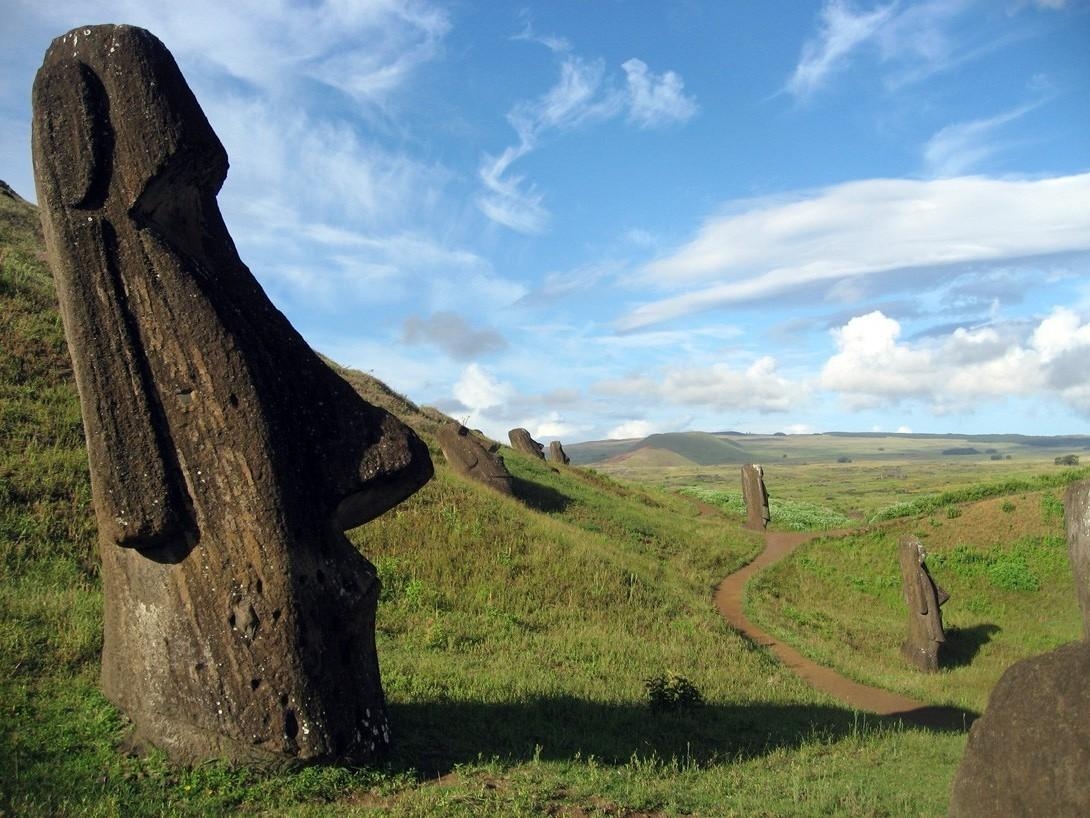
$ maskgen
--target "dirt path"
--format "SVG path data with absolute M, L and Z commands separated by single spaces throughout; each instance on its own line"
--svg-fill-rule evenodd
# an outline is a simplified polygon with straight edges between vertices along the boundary
M 744 612 L 742 599 L 745 585 L 752 576 L 783 558 L 800 545 L 819 535 L 811 532 L 801 533 L 768 532 L 765 536 L 767 546 L 755 560 L 724 579 L 716 589 L 715 600 L 717 608 L 730 624 L 756 643 L 768 648 L 785 665 L 809 684 L 856 709 L 881 715 L 899 718 L 929 728 L 966 730 L 974 715 L 955 708 L 931 706 L 891 692 L 858 683 L 810 660 L 791 647 L 779 641 L 747 619 Z

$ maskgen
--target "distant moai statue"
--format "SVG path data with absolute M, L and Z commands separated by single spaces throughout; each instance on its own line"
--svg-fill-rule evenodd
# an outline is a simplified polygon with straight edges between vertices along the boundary
M 427 482 L 433 471 L 426 446 L 392 415 L 365 402 L 315 354 L 270 301 L 238 256 L 215 202 L 228 168 L 226 154 L 166 47 L 149 32 L 126 25 L 78 28 L 52 42 L 33 85 L 33 153 L 42 222 L 81 402 L 99 536 L 104 596 L 103 689 L 134 723 L 133 745 L 157 745 L 178 761 L 193 762 L 213 757 L 252 761 L 338 759 L 365 764 L 383 755 L 389 736 L 373 626 L 380 586 L 375 569 L 342 534 L 392 507 Z
M 763 467 L 756 464 L 748 464 L 741 467 L 742 490 L 747 516 L 747 528 L 764 530 L 771 519 L 769 508 L 768 496 L 764 481 Z
M 1083 620 L 1083 639 L 1039 656 L 1017 662 L 1007 669 L 991 692 L 985 714 L 974 722 L 952 788 L 949 815 L 953 818 L 991 818 L 998 815 L 1019 818 L 1083 818 L 1090 815 L 1090 480 L 1070 485 L 1064 498 L 1069 557 Z
M 509 439 L 512 447 L 516 450 L 536 457 L 544 460 L 545 456 L 543 450 L 544 448 L 542 444 L 533 439 L 528 430 L 520 427 L 509 430 Z
M 566 465 L 570 465 L 570 458 L 566 454 L 563 448 L 561 441 L 555 440 L 550 443 L 549 461 L 555 464 Z
M 486 485 L 504 495 L 513 496 L 513 479 L 502 458 L 486 446 L 480 436 L 459 423 L 450 423 L 441 427 L 437 434 L 438 441 L 447 461 L 456 472 Z
M 899 547 L 899 560 L 902 577 L 902 591 L 908 610 L 908 635 L 901 648 L 901 652 L 905 659 L 920 670 L 926 672 L 936 672 L 940 665 L 940 649 L 946 640 L 940 607 L 948 601 L 949 595 L 932 579 L 925 562 L 925 550 L 917 537 L 907 537 L 901 540 Z

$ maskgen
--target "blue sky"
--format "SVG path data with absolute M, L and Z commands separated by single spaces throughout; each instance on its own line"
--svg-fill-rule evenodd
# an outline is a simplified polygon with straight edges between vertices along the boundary
M 1086 0 L 934 0 L 871 2 L 780 0 L 554 0 L 520 3 L 414 0 L 73 1 L 6 0 L 0 36 L 0 176 L 30 198 L 29 87 L 50 39 L 77 25 L 120 21 L 148 27 L 170 47 L 228 151 L 232 167 L 219 201 L 241 255 L 274 301 L 315 348 L 497 437 L 520 425 L 542 440 L 574 441 L 682 430 L 1086 433 L 1090 430 L 1090 5 Z

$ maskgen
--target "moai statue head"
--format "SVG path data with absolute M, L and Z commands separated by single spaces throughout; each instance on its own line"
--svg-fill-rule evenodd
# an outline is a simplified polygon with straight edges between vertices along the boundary
M 543 460 L 545 459 L 543 444 L 540 443 L 533 439 L 528 430 L 520 427 L 509 430 L 509 438 L 512 448 Z
M 938 670 L 940 662 L 939 652 L 941 644 L 946 642 L 940 607 L 949 599 L 949 595 L 933 581 L 925 563 L 926 555 L 921 542 L 915 536 L 902 539 L 899 548 L 899 559 L 902 575 L 902 590 L 908 609 L 908 637 L 902 645 L 902 655 L 911 663 L 921 670 L 931 672 Z
M 513 479 L 502 458 L 486 446 L 480 436 L 458 423 L 450 423 L 441 427 L 437 435 L 440 446 L 447 461 L 456 472 L 486 485 L 504 495 L 513 496 Z
M 429 479 L 432 468 L 425 445 L 393 416 L 365 402 L 321 361 L 273 305 L 238 256 L 215 201 L 229 164 L 225 152 L 167 49 L 151 34 L 139 28 L 107 25 L 76 29 L 52 42 L 34 84 L 33 149 L 39 204 L 81 401 L 100 539 L 105 597 L 103 689 L 134 721 L 136 741 L 145 740 L 186 761 L 212 757 L 370 760 L 381 754 L 389 739 L 373 638 L 378 582 L 374 568 L 347 540 L 342 531 L 371 519 L 404 499 Z

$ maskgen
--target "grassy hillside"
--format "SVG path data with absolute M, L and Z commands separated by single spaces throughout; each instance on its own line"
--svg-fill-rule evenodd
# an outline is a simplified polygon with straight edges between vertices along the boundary
M 363 770 L 324 766 L 295 770 L 253 770 L 212 762 L 192 769 L 170 767 L 160 755 L 132 759 L 115 749 L 127 730 L 125 720 L 97 691 L 102 601 L 80 421 L 49 277 L 42 264 L 33 208 L 0 195 L 0 500 L 0 810 L 13 815 L 201 815 L 237 812 L 274 815 L 591 815 L 938 815 L 944 812 L 948 785 L 965 737 L 890 726 L 854 713 L 817 694 L 723 624 L 711 606 L 711 587 L 759 548 L 759 538 L 741 530 L 738 520 L 683 496 L 622 484 L 590 471 L 559 469 L 503 449 L 516 480 L 518 499 L 505 498 L 457 478 L 439 461 L 436 479 L 406 503 L 351 535 L 378 565 L 384 585 L 378 620 L 379 651 L 395 735 L 395 754 L 385 767 Z M 440 419 L 359 373 L 347 373 L 361 391 L 404 417 L 427 437 Z M 701 694 L 702 706 L 670 710 L 670 692 L 686 691 L 686 681 Z
M 812 658 L 861 681 L 899 691 L 924 700 L 941 702 L 981 711 L 998 676 L 1012 663 L 1082 637 L 1063 527 L 1062 489 L 1051 488 L 1012 493 L 975 503 L 951 502 L 852 536 L 809 543 L 782 562 L 762 573 L 747 589 L 747 611 L 759 624 Z M 918 535 L 928 554 L 927 563 L 935 581 L 952 596 L 942 610 L 948 637 L 945 669 L 934 675 L 906 673 L 899 651 L 907 629 L 896 547 L 905 535 Z

